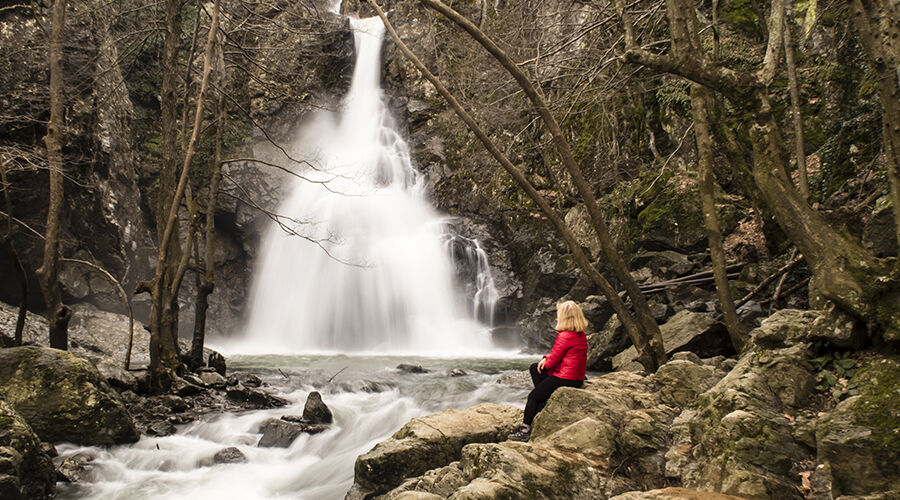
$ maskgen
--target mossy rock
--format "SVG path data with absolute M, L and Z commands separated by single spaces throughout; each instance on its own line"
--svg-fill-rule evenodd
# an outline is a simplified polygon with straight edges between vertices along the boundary
M 112 390 L 94 366 L 88 361 L 61 350 L 29 346 L 0 350 L 0 397 L 8 402 L 29 424 L 44 442 L 69 442 L 82 445 L 110 445 L 137 441 L 139 435 L 130 416 L 116 392 Z
M 43 499 L 52 497 L 55 490 L 56 474 L 51 460 L 42 449 L 40 440 L 27 423 L 9 404 L 0 399 L 0 498 L 11 500 L 22 499 Z
M 833 495 L 866 495 L 900 489 L 900 477 L 897 473 L 897 464 L 900 460 L 900 357 L 879 358 L 862 367 L 851 382 L 857 386 L 860 394 L 842 401 L 831 414 L 817 423 L 816 430 L 819 463 L 829 465 L 832 477 Z

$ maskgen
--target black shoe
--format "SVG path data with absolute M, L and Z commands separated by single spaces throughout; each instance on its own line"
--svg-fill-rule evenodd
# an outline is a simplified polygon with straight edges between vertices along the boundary
M 521 424 L 516 431 L 508 435 L 507 439 L 513 441 L 528 442 L 530 437 L 531 431 L 531 427 L 524 424 Z

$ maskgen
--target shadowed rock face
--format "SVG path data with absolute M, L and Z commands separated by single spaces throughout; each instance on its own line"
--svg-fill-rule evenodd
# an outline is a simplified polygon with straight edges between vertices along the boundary
M 11 500 L 40 499 L 51 498 L 55 490 L 56 474 L 51 460 L 42 449 L 40 440 L 25 421 L 9 404 L 0 399 L 0 498 Z
M 0 350 L 0 398 L 8 402 L 28 423 L 42 440 L 49 442 L 64 441 L 82 445 L 107 445 L 133 442 L 138 440 L 139 436 L 132 420 L 117 393 L 112 390 L 94 366 L 89 361 L 60 350 L 28 346 Z

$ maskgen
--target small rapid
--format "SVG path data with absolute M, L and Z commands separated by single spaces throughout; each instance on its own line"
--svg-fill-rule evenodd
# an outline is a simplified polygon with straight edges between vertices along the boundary
M 506 403 L 521 407 L 528 389 L 503 384 L 501 377 L 519 373 L 532 360 L 521 358 L 482 359 L 452 359 L 379 356 L 236 356 L 231 359 L 232 371 L 259 374 L 270 390 L 292 402 L 289 407 L 212 416 L 180 427 L 177 434 L 165 437 L 144 437 L 134 445 L 105 448 L 56 445 L 63 459 L 80 453 L 92 459 L 86 476 L 78 483 L 59 486 L 59 499 L 119 500 L 238 498 L 249 500 L 280 499 L 317 500 L 342 499 L 352 484 L 354 460 L 414 417 L 454 408 L 462 409 L 483 402 Z M 314 435 L 300 435 L 289 448 L 258 448 L 259 427 L 266 419 L 301 414 L 306 398 L 311 390 L 318 390 L 336 418 L 330 430 Z M 233 445 L 247 457 L 247 463 L 215 464 L 213 458 L 216 453 Z M 424 374 L 405 373 L 394 368 L 400 363 L 417 363 L 432 371 Z M 466 376 L 450 377 L 447 373 L 453 368 L 465 370 Z

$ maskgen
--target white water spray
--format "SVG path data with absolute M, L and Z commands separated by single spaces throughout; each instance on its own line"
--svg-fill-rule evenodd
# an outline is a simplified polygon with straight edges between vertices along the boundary
M 312 165 L 302 174 L 314 182 L 299 181 L 278 212 L 296 219 L 270 230 L 264 241 L 251 300 L 247 343 L 238 348 L 244 352 L 412 352 L 450 355 L 490 350 L 488 332 L 473 319 L 454 286 L 452 266 L 442 242 L 443 221 L 425 198 L 425 178 L 412 167 L 408 145 L 398 133 L 384 104 L 380 83 L 381 66 L 380 57 L 384 28 L 379 18 L 351 20 L 358 52 L 352 82 L 340 115 L 322 112 L 305 128 L 296 148 Z

